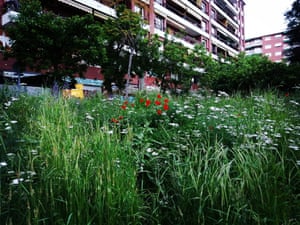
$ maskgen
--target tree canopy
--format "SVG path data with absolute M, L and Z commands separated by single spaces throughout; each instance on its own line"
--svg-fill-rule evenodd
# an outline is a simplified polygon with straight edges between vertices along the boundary
M 287 26 L 287 30 L 286 34 L 288 38 L 288 42 L 290 46 L 290 50 L 287 50 L 287 54 L 288 58 L 291 63 L 298 62 L 300 62 L 300 0 L 295 0 L 292 5 L 291 9 L 285 13 L 285 17 L 288 22 Z
M 117 14 L 117 18 L 110 18 L 104 22 L 103 27 L 104 33 L 104 37 L 106 41 L 107 56 L 108 60 L 100 66 L 102 66 L 105 79 L 104 83 L 106 88 L 109 90 L 111 89 L 111 83 L 114 82 L 121 88 L 125 87 L 124 86 L 124 75 L 128 73 L 129 64 L 132 64 L 132 70 L 135 71 L 136 64 L 127 61 L 134 55 L 134 58 L 138 57 L 139 53 L 141 50 L 142 43 L 145 39 L 147 35 L 147 31 L 143 27 L 144 23 L 140 15 L 134 12 L 127 8 L 123 5 L 118 5 L 116 9 Z
M 15 58 L 19 67 L 20 71 L 25 70 L 26 66 L 36 71 L 43 71 L 47 73 L 49 82 L 55 81 L 60 82 L 67 76 L 72 77 L 76 74 L 82 75 L 90 65 L 98 65 L 102 63 L 106 60 L 102 27 L 96 23 L 91 15 L 81 16 L 74 16 L 65 18 L 56 15 L 50 11 L 46 11 L 42 9 L 40 1 L 36 0 L 29 0 L 21 2 L 20 13 L 14 25 L 7 28 L 7 31 L 12 41 L 11 46 L 6 52 L 6 56 Z
M 296 72 L 300 66 L 288 66 L 282 63 L 273 63 L 263 56 L 247 56 L 243 53 L 231 59 L 227 59 L 226 63 L 219 62 L 213 59 L 201 45 L 195 45 L 193 49 L 189 49 L 176 39 L 171 39 L 166 33 L 165 38 L 150 34 L 144 29 L 145 25 L 144 21 L 140 16 L 124 6 L 117 6 L 117 18 L 111 18 L 102 23 L 95 21 L 92 15 L 65 17 L 59 16 L 50 11 L 43 9 L 39 0 L 22 0 L 20 15 L 14 25 L 7 28 L 8 35 L 12 38 L 11 47 L 5 51 L 6 56 L 15 58 L 21 71 L 29 67 L 37 71 L 42 71 L 48 74 L 49 82 L 58 81 L 63 81 L 65 77 L 72 77 L 76 74 L 83 75 L 89 65 L 100 65 L 104 76 L 105 87 L 109 90 L 113 82 L 122 89 L 125 84 L 125 75 L 129 73 L 129 75 L 135 74 L 142 77 L 146 71 L 151 75 L 156 76 L 163 91 L 170 90 L 175 91 L 179 89 L 187 92 L 191 87 L 193 81 L 199 82 L 203 86 L 217 90 L 232 92 L 241 90 L 249 92 L 253 89 L 259 88 L 280 87 L 284 89 L 290 89 L 299 83 L 299 77 Z M 299 0 L 294 2 L 292 10 L 285 15 L 290 18 L 288 34 L 293 47 L 292 62 L 299 62 L 299 27 Z

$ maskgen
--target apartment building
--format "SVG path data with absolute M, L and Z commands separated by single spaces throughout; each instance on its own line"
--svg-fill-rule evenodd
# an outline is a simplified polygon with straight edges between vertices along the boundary
M 276 62 L 282 62 L 285 58 L 285 51 L 290 47 L 287 43 L 287 38 L 284 33 L 285 32 L 276 32 L 278 33 L 274 33 L 257 37 L 249 39 L 246 40 L 245 48 L 246 50 L 246 54 L 248 55 L 259 54 L 267 56 L 271 61 Z
M 180 42 L 187 47 L 192 48 L 196 44 L 203 44 L 209 53 L 216 59 L 232 57 L 245 50 L 244 15 L 244 0 L 53 0 L 53 4 L 50 8 L 60 14 L 67 15 L 89 13 L 93 14 L 97 20 L 102 21 L 110 17 L 116 17 L 115 4 L 125 4 L 127 7 L 140 14 L 145 21 L 146 27 L 150 34 L 158 34 L 161 38 L 165 38 L 165 34 L 176 41 Z M 17 14 L 18 6 L 18 0 L 0 0 L 0 7 L 4 13 L 1 19 L 2 28 L 11 23 Z M 5 31 L 0 30 L 0 41 L 3 46 L 7 45 L 9 38 L 5 35 Z
M 105 19 L 109 17 L 115 17 L 116 13 L 113 7 L 115 2 L 119 3 L 124 3 L 134 11 L 140 13 L 143 18 L 147 21 L 149 32 L 157 34 L 164 38 L 166 32 L 173 37 L 187 46 L 192 48 L 195 43 L 203 43 L 207 50 L 217 56 L 233 56 L 244 50 L 245 43 L 244 40 L 244 6 L 245 4 L 243 0 L 129 0 L 125 1 L 107 0 L 53 0 L 54 5 L 61 11 L 66 11 L 74 10 L 86 12 L 93 14 L 101 19 Z M 0 0 L 0 8 L 6 8 L 5 12 L 2 16 L 2 27 L 11 22 L 16 13 L 16 9 L 18 9 L 18 0 Z M 8 39 L 3 31 L 0 33 L 2 45 L 8 44 Z

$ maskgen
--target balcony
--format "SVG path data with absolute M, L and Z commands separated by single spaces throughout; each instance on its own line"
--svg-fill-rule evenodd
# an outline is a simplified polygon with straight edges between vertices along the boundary
M 224 44 L 230 47 L 236 51 L 240 50 L 239 49 L 239 45 L 238 42 L 232 39 L 228 36 L 225 35 L 220 32 L 217 32 L 217 35 L 214 36 L 215 38 Z
M 262 40 L 258 39 L 257 39 L 253 41 L 246 41 L 246 49 L 254 48 L 255 47 L 259 47 L 260 46 L 261 48 L 262 44 Z
M 13 23 L 13 21 L 14 23 L 19 14 L 18 12 L 10 10 L 10 11 L 7 12 L 2 15 L 2 26 L 8 26 L 8 25 Z
M 225 1 L 221 0 L 216 0 L 214 1 L 217 6 L 228 16 L 233 20 L 235 21 L 236 13 L 232 11 Z
M 98 17 L 106 19 L 109 17 L 116 17 L 116 11 L 112 8 L 98 1 L 94 0 L 58 0 L 58 1 L 66 4 L 81 10 L 92 14 Z M 107 5 L 109 1 L 108 2 L 104 1 Z

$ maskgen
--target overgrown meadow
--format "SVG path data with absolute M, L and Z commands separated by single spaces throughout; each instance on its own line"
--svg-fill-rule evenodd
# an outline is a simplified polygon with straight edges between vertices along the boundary
M 131 224 L 152 225 L 184 224 L 189 225 L 243 225 L 247 224 L 296 225 L 300 223 L 300 110 L 299 101 L 291 96 L 271 92 L 261 93 L 253 93 L 249 96 L 211 96 L 207 94 L 201 94 L 185 97 L 175 97 L 154 93 L 140 93 L 134 98 L 109 100 L 100 96 L 82 100 L 55 98 L 49 95 L 15 97 L 4 91 L 1 95 L 0 133 L 0 163 L 1 187 L 0 217 L 1 225 L 33 225 L 37 224 L 74 225 L 127 225 Z

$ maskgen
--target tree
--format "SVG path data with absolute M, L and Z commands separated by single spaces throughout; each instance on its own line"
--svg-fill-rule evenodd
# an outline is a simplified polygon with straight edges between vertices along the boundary
M 208 71 L 212 78 L 212 81 L 210 87 L 216 91 L 224 91 L 228 93 L 240 92 L 248 94 L 250 92 L 255 89 L 260 90 L 275 89 L 283 91 L 292 91 L 294 86 L 300 83 L 297 73 L 299 69 L 299 64 L 297 63 L 288 65 L 284 63 L 276 63 L 269 60 L 266 56 L 258 55 L 245 55 L 245 53 L 241 53 L 235 58 L 230 59 L 230 63 L 222 63 L 220 62 L 215 65 L 212 70 Z
M 288 41 L 290 48 L 291 49 L 287 50 L 287 54 L 288 58 L 291 63 L 298 62 L 300 62 L 300 0 L 295 0 L 293 4 L 291 9 L 285 13 L 285 17 L 288 22 L 287 26 L 287 30 L 286 34 L 289 40 Z
M 83 75 L 89 65 L 100 65 L 105 61 L 106 57 L 104 45 L 103 32 L 101 26 L 95 22 L 92 16 L 88 15 L 81 17 L 75 16 L 64 18 L 56 15 L 50 11 L 43 11 L 40 1 L 36 0 L 24 0 L 21 4 L 20 13 L 14 25 L 9 27 L 7 31 L 12 41 L 11 48 L 7 49 L 6 54 L 7 57 L 14 57 L 17 61 L 21 71 L 25 70 L 27 66 L 36 71 L 42 71 L 46 73 L 50 85 L 54 81 L 62 83 L 65 77 L 69 77 L 73 78 L 75 74 Z
M 160 63 L 161 55 L 161 51 L 160 49 L 162 45 L 162 43 L 158 35 L 149 35 L 139 41 L 138 44 L 138 48 L 139 50 L 138 55 L 135 56 L 135 60 L 133 62 L 133 72 L 137 75 L 139 76 L 139 86 L 140 88 L 140 83 L 143 83 L 143 79 L 146 72 L 151 75 L 155 76 L 153 72 L 159 67 Z
M 144 23 L 140 15 L 128 9 L 123 5 L 118 5 L 116 11 L 117 9 L 117 18 L 111 18 L 106 21 L 103 26 L 105 32 L 106 46 L 108 57 L 108 61 L 102 65 L 105 79 L 104 84 L 108 91 L 111 91 L 111 83 L 115 81 L 118 87 L 123 88 L 125 84 L 124 81 L 124 75 L 127 74 L 126 91 L 127 94 L 130 76 L 131 76 L 131 71 L 135 71 L 133 60 L 133 56 L 137 57 L 139 54 L 141 43 L 146 36 L 147 32 L 143 27 Z
M 158 77 L 161 83 L 161 88 L 164 93 L 167 90 L 171 90 L 172 92 L 176 92 L 179 90 L 184 93 L 189 91 L 193 82 L 197 83 L 204 80 L 203 78 L 205 70 L 209 68 L 213 61 L 210 55 L 208 55 L 206 51 L 202 45 L 195 45 L 193 49 L 190 49 L 184 46 L 183 44 L 172 39 L 168 39 L 167 33 L 164 40 L 162 43 L 162 47 L 160 51 L 160 55 L 154 63 L 153 70 Z

